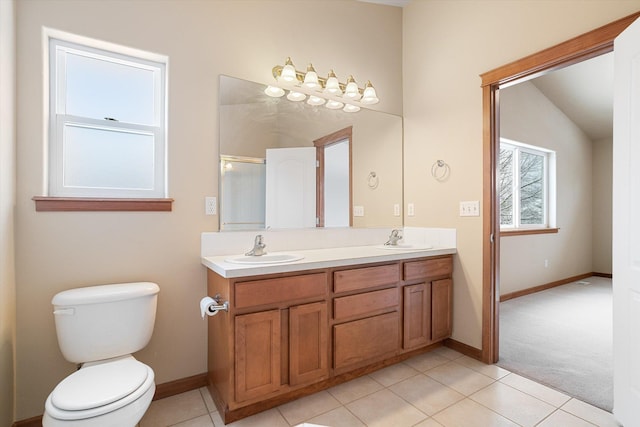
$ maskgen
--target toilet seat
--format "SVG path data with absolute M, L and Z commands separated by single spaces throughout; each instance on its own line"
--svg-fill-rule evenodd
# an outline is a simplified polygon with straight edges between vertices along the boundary
M 63 380 L 48 397 L 45 404 L 45 410 L 51 417 L 62 420 L 76 420 L 99 416 L 116 410 L 133 402 L 145 393 L 149 388 L 154 386 L 154 374 L 152 369 L 131 356 L 95 364 L 82 368 Z

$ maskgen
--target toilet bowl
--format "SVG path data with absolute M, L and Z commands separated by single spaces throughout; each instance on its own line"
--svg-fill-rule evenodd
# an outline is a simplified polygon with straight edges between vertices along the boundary
M 150 339 L 155 319 L 156 302 L 159 289 L 156 284 L 146 282 L 96 286 L 74 289 L 57 294 L 52 300 L 59 345 L 64 357 L 71 362 L 82 364 L 80 368 L 60 382 L 46 399 L 43 427 L 93 427 L 133 427 L 140 421 L 148 408 L 155 392 L 154 373 L 150 367 L 135 359 L 131 353 L 142 349 Z
M 155 392 L 154 374 L 152 369 L 130 356 L 124 357 L 98 363 L 89 363 L 62 381 L 47 398 L 45 405 L 45 414 L 43 418 L 43 426 L 86 426 L 115 427 L 134 426 L 139 422 L 149 405 Z

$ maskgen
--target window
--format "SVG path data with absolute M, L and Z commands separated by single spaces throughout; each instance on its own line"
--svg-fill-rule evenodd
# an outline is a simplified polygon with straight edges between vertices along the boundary
M 554 192 L 555 160 L 555 153 L 545 149 L 531 146 L 501 138 L 498 178 L 499 182 L 500 220 L 501 229 L 548 228 L 553 221 L 551 217 L 553 197 L 549 196 Z
M 55 38 L 49 38 L 49 121 L 49 197 L 104 198 L 163 198 L 167 197 L 166 178 L 166 57 L 141 52 L 139 56 L 130 54 L 133 50 L 110 45 L 108 50 L 96 48 L 95 44 L 83 45 Z

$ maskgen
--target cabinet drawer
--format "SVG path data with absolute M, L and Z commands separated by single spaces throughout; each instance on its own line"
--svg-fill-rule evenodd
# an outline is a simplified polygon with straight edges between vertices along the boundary
M 334 319 L 340 320 L 352 317 L 375 313 L 385 309 L 397 309 L 399 301 L 398 288 L 392 288 L 383 290 L 336 298 L 334 300 Z
M 333 336 L 334 340 L 334 368 L 338 369 L 352 365 L 363 365 L 370 361 L 378 360 L 388 354 L 394 353 L 399 347 L 399 316 L 398 312 L 394 312 L 334 326 Z
M 406 262 L 404 265 L 404 279 L 407 280 L 420 279 L 441 276 L 448 276 L 452 274 L 453 266 L 451 257 L 447 257 L 445 258 L 439 258 L 417 261 Z
M 235 308 L 243 308 L 273 304 L 281 305 L 293 301 L 315 297 L 324 297 L 327 293 L 327 273 L 312 274 L 260 280 L 235 283 Z
M 334 272 L 334 292 L 338 293 L 369 288 L 382 285 L 397 283 L 400 279 L 400 269 L 399 264 L 388 265 L 345 270 Z

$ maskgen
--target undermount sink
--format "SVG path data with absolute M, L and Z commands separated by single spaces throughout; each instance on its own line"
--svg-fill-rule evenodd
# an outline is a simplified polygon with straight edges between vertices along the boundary
M 432 246 L 420 244 L 408 244 L 400 243 L 396 245 L 380 245 L 376 246 L 376 248 L 388 250 L 402 250 L 406 251 L 411 250 L 425 250 L 432 249 Z
M 272 254 L 267 254 L 259 256 L 253 256 L 241 255 L 234 257 L 225 259 L 225 262 L 233 263 L 238 264 L 253 265 L 268 264 L 275 264 L 292 262 L 300 260 L 304 258 L 304 256 L 296 254 L 282 253 L 274 253 Z

